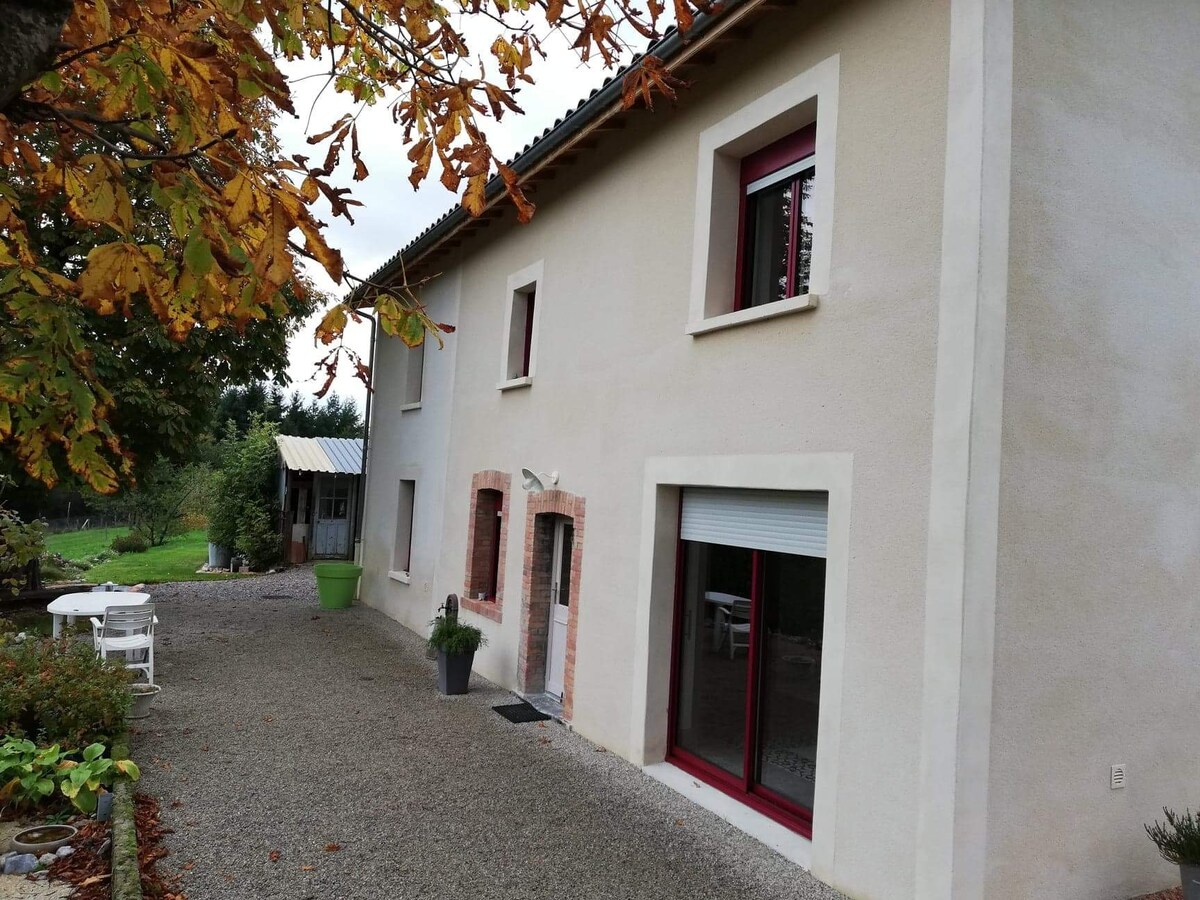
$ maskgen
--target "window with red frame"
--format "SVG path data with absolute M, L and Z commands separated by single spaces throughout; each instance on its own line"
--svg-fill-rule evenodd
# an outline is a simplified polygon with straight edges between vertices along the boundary
M 741 195 L 738 234 L 738 266 L 735 309 L 750 308 L 806 294 L 809 289 L 813 233 L 812 216 L 812 190 L 815 173 L 815 124 L 798 131 L 744 158 L 741 163 L 740 191 Z

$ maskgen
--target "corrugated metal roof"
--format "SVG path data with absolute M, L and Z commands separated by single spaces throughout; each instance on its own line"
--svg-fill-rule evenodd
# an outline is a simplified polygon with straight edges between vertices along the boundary
M 364 443 L 361 439 L 327 438 L 305 438 L 287 435 L 277 435 L 276 440 L 285 468 L 291 470 L 343 474 L 360 474 Z
M 359 474 L 362 468 L 363 441 L 358 439 L 334 438 L 322 437 L 316 439 L 320 444 L 335 467 L 333 471 L 350 474 Z

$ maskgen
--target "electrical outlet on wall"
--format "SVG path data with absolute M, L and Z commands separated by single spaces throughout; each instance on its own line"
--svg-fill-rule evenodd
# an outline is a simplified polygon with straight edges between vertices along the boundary
M 1123 789 L 1126 785 L 1126 780 L 1127 776 L 1125 764 L 1113 764 L 1110 769 L 1110 787 L 1112 790 Z

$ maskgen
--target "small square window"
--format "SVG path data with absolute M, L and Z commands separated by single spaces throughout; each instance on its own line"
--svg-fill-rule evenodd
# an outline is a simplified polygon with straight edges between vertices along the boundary
M 815 126 L 810 126 L 784 138 L 741 160 L 738 269 L 734 309 L 747 309 L 808 294 L 811 268 L 813 231 L 812 214 L 812 191 L 816 171 L 815 146 Z

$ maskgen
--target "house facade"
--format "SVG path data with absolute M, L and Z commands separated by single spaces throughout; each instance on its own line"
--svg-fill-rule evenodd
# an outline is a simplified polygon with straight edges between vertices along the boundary
M 1183 72 L 1195 70 L 1200 8 L 1187 0 L 1159 0 L 1145 9 L 1113 0 L 859 0 L 773 4 L 742 0 L 653 50 L 691 86 L 653 111 L 619 109 L 619 82 L 586 100 L 514 161 L 539 207 L 524 227 L 498 198 L 478 220 L 453 211 L 402 252 L 408 275 L 435 274 L 421 296 L 434 319 L 456 324 L 443 349 L 378 339 L 362 542 L 362 600 L 422 633 L 450 592 L 490 639 L 475 669 L 498 684 L 553 703 L 573 728 L 742 827 L 850 896 L 866 898 L 1124 898 L 1170 884 L 1174 876 L 1140 829 L 1166 806 L 1200 803 L 1190 714 L 1197 698 L 1195 588 L 1200 582 L 1199 420 L 1189 414 L 1199 351 L 1200 126 Z

